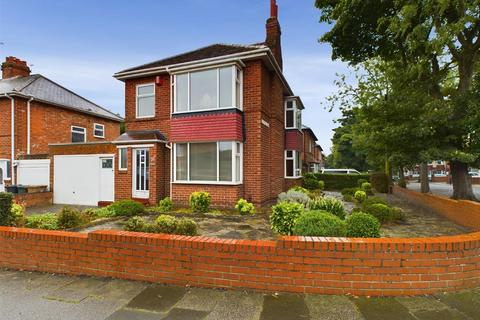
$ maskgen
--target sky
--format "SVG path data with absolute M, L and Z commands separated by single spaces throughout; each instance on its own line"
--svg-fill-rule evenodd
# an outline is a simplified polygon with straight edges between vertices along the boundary
M 40 0 L 0 0 L 0 44 L 0 59 L 12 55 L 27 61 L 34 73 L 39 73 L 57 82 L 90 100 L 116 113 L 124 114 L 124 84 L 111 76 L 116 72 L 131 67 L 215 43 L 246 44 L 261 42 L 265 40 L 265 22 L 269 15 L 269 0 L 95 0 Z M 335 91 L 333 83 L 337 75 L 349 72 L 345 63 L 331 60 L 331 47 L 327 44 L 318 42 L 318 38 L 329 29 L 328 25 L 319 23 L 320 12 L 314 6 L 314 0 L 278 0 L 280 22 L 282 29 L 282 45 L 285 76 L 296 95 L 301 97 L 306 107 L 303 116 L 303 123 L 312 128 L 326 154 L 330 153 L 332 130 L 337 125 L 332 121 L 339 117 L 339 111 L 328 112 L 325 108 L 325 98 Z

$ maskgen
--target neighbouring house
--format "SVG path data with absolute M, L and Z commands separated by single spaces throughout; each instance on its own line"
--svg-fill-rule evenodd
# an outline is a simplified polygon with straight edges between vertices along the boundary
M 318 173 L 322 167 L 322 153 L 323 149 L 316 143 L 318 140 L 315 134 L 312 129 L 304 125 L 302 126 L 303 138 L 302 166 L 303 172 Z
M 77 167 L 82 168 L 82 174 L 94 178 L 98 171 L 89 170 L 103 156 L 109 155 L 115 165 L 115 178 L 108 190 L 114 189 L 114 199 L 133 199 L 154 205 L 163 197 L 170 196 L 176 204 L 187 204 L 189 196 L 193 191 L 206 191 L 211 194 L 213 206 L 233 206 L 240 197 L 259 205 L 269 204 L 277 198 L 278 194 L 292 186 L 301 183 L 302 165 L 302 154 L 304 146 L 301 118 L 304 107 L 300 98 L 293 93 L 282 71 L 281 29 L 278 19 L 276 2 L 271 0 L 271 14 L 266 23 L 266 38 L 265 42 L 248 45 L 215 44 L 198 49 L 117 72 L 113 77 L 125 83 L 125 132 L 109 144 L 57 146 L 50 146 L 55 159 L 55 184 L 62 183 L 57 176 L 61 176 L 77 186 L 72 187 L 78 192 L 68 194 L 68 203 L 89 204 L 105 201 L 106 197 L 98 197 L 99 192 L 90 187 L 80 186 L 77 180 L 79 173 L 58 169 L 67 166 L 67 161 L 74 161 Z
M 8 57 L 2 64 L 2 78 L 0 82 L 0 192 L 5 190 L 5 185 L 19 184 L 32 185 L 50 185 L 50 176 L 49 143 L 83 143 L 114 140 L 119 134 L 122 118 L 69 90 L 49 79 L 39 74 L 32 74 L 26 62 L 14 57 Z M 76 170 L 73 166 L 69 170 Z

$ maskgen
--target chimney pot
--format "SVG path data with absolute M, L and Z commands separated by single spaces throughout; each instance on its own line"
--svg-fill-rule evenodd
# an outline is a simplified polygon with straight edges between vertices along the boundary
M 6 56 L 5 62 L 1 64 L 2 74 L 2 79 L 6 79 L 18 76 L 24 77 L 29 76 L 31 71 L 27 64 L 27 62 L 25 61 L 12 56 L 8 56 L 7 58 Z

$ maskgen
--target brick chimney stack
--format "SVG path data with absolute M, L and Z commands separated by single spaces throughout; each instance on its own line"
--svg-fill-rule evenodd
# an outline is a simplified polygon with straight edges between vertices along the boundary
M 27 64 L 27 62 L 12 56 L 6 57 L 5 63 L 4 61 L 1 66 L 2 72 L 2 79 L 6 79 L 18 76 L 25 77 L 30 75 L 31 71 Z
M 277 62 L 282 69 L 283 67 L 283 63 L 281 45 L 281 30 L 280 25 L 278 19 L 278 6 L 275 0 L 271 0 L 270 7 L 270 18 L 267 19 L 266 26 L 266 39 L 265 43 L 271 50 Z

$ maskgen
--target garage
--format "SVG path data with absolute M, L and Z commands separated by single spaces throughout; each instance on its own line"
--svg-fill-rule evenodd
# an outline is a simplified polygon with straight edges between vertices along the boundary
M 58 204 L 81 205 L 97 206 L 100 201 L 114 201 L 114 154 L 89 154 L 87 155 L 54 155 L 54 203 Z

